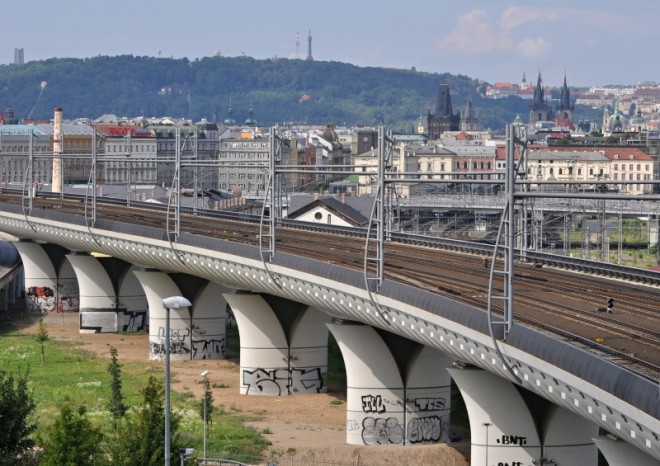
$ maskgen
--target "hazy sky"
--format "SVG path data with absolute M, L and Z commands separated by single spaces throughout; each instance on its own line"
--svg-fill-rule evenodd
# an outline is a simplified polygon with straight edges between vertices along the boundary
M 493 83 L 500 81 L 519 82 L 524 71 L 534 83 L 540 70 L 546 85 L 559 86 L 566 72 L 569 85 L 634 84 L 643 80 L 660 81 L 660 0 L 547 0 L 543 1 L 477 0 L 348 1 L 256 0 L 247 1 L 197 0 L 182 1 L 120 0 L 101 2 L 86 0 L 32 0 L 25 2 L 14 1 L 4 8 L 0 63 L 12 63 L 15 48 L 23 48 L 26 61 L 58 57 L 83 57 L 130 54 L 194 59 L 219 53 L 228 56 L 306 58 L 308 32 L 312 34 L 312 53 L 315 60 L 344 62 L 362 66 L 377 66 L 466 75 Z M 301 45 L 296 47 L 296 34 Z

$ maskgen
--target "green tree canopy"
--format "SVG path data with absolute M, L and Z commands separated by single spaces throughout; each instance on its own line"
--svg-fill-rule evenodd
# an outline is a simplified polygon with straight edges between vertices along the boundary
M 164 408 L 164 386 L 155 377 L 151 376 L 148 381 L 147 386 L 142 390 L 143 400 L 142 406 L 134 413 L 124 418 L 120 425 L 109 449 L 109 453 L 113 460 L 113 465 L 120 466 L 159 466 L 163 464 L 165 451 L 164 444 L 165 415 Z M 171 463 L 175 465 L 178 458 L 179 442 L 178 430 L 180 421 L 180 416 L 172 412 L 170 423 L 171 441 Z
M 69 403 L 65 403 L 60 410 L 60 414 L 49 431 L 43 444 L 44 454 L 42 466 L 96 466 L 107 464 L 103 450 L 103 435 L 99 429 L 94 427 L 87 417 L 85 407 L 81 406 L 76 410 Z
M 33 397 L 27 387 L 27 375 L 22 375 L 17 378 L 10 374 L 0 371 L 0 466 L 12 466 L 18 464 L 28 464 L 29 450 L 36 444 L 31 436 L 36 428 L 32 418 L 36 405 Z
M 118 354 L 116 348 L 110 346 L 111 361 L 107 364 L 107 369 L 111 376 L 111 395 L 108 404 L 108 408 L 111 414 L 113 421 L 113 427 L 117 430 L 118 421 L 126 414 L 127 409 L 121 389 L 122 389 L 121 372 L 122 372 L 121 365 L 118 361 Z

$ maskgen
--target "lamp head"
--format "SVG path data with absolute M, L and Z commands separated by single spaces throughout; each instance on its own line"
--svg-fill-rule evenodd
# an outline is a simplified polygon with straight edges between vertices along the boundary
M 172 309 L 176 309 L 188 307 L 192 305 L 189 300 L 181 296 L 172 296 L 162 300 L 162 303 L 165 308 Z
M 209 372 L 210 371 L 206 370 L 202 372 L 201 375 L 203 377 L 207 377 L 207 376 Z

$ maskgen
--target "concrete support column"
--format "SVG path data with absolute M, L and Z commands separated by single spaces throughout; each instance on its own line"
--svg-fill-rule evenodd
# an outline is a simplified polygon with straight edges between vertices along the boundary
M 193 303 L 192 312 L 192 359 L 223 359 L 225 355 L 226 325 L 226 302 L 223 294 L 227 289 L 216 283 L 208 282 L 206 286 L 202 287 L 191 302 Z
M 472 443 L 471 450 L 472 464 L 507 464 L 519 466 L 530 464 L 556 464 L 564 466 L 596 465 L 597 461 L 597 451 L 591 438 L 599 432 L 596 425 L 568 411 L 546 402 L 508 381 L 481 369 L 466 368 L 448 370 L 463 395 L 469 417 Z
M 41 245 L 30 241 L 21 241 L 15 243 L 16 248 L 20 254 L 25 273 L 25 279 L 24 283 L 26 296 L 26 310 L 36 312 L 43 314 L 57 310 L 57 300 L 59 296 L 58 289 L 58 279 L 56 269 L 48 255 Z
M 133 265 L 124 270 L 119 279 L 118 306 L 118 330 L 125 332 L 132 332 L 147 331 L 149 327 L 148 310 L 148 302 L 142 287 L 134 272 L 140 270 L 137 266 Z
M 543 460 L 553 460 L 557 465 L 578 466 L 597 464 L 598 452 L 597 446 L 593 441 L 593 437 L 597 436 L 599 429 L 597 425 L 584 418 L 558 406 L 550 404 L 544 413 L 542 422 L 536 424 L 541 426 L 541 434 L 543 446 Z M 611 462 L 609 466 L 614 466 Z
M 15 288 L 14 291 L 14 295 L 15 299 L 17 299 L 25 297 L 25 272 L 24 267 L 22 267 L 20 273 L 14 281 Z M 15 300 L 14 303 L 9 304 L 15 304 Z
M 302 393 L 318 393 L 326 390 L 322 379 L 327 370 L 327 347 L 328 331 L 325 325 L 330 320 L 328 315 L 302 305 L 249 292 L 225 293 L 226 299 L 232 310 L 239 329 L 241 346 L 240 352 L 241 394 L 281 396 Z
M 79 305 L 80 315 L 80 333 L 94 333 L 115 332 L 119 330 L 117 315 L 117 296 L 112 280 L 97 258 L 85 253 L 75 253 L 66 256 L 73 268 L 78 280 L 80 299 Z
M 522 397 L 513 384 L 491 373 L 478 369 L 466 368 L 468 369 L 449 369 L 449 372 L 462 394 L 469 415 L 471 434 L 471 462 L 476 465 L 505 463 L 519 465 L 527 465 L 542 457 L 542 447 L 533 418 Z
M 194 291 L 184 292 L 168 274 L 158 271 L 135 271 L 134 274 L 144 290 L 148 304 L 149 320 L 150 359 L 162 359 L 165 355 L 165 340 L 166 312 L 162 304 L 163 299 L 173 296 L 185 296 L 192 304 L 191 308 L 170 309 L 170 355 L 171 359 L 219 359 L 225 356 L 225 317 L 226 303 L 222 294 L 223 288 L 215 283 L 203 282 L 203 285 Z M 127 286 L 125 291 L 132 294 L 131 287 Z M 185 286 L 186 281 L 184 277 L 180 279 Z M 124 283 L 129 282 L 125 278 Z
M 411 358 L 407 372 L 406 381 L 406 437 L 410 443 L 431 442 L 449 442 L 450 429 L 451 395 L 451 378 L 446 368 L 451 366 L 452 361 L 450 357 L 431 348 L 423 346 Z
M 378 332 L 370 326 L 352 323 L 328 324 L 339 345 L 344 359 L 347 375 L 347 444 L 379 445 L 445 441 L 448 435 L 450 407 L 450 378 L 445 369 L 450 359 L 430 348 L 406 345 L 414 350 L 404 358 L 395 359 L 393 352 L 398 348 L 390 348 Z
M 10 289 L 14 289 L 11 283 L 8 283 L 4 288 L 0 289 L 0 312 L 7 312 L 8 310 L 8 297 Z
M 7 291 L 7 304 L 15 304 L 16 300 L 17 282 L 18 284 L 20 276 L 14 276 L 14 277 L 11 281 L 6 287 Z
M 606 460 L 609 466 L 658 466 L 658 460 L 646 454 L 637 448 L 623 441 L 607 436 L 594 437 L 594 441 Z
M 163 359 L 165 355 L 165 345 L 166 311 L 163 307 L 162 300 L 168 297 L 181 295 L 181 291 L 174 282 L 166 273 L 158 271 L 135 271 L 135 275 L 143 287 L 147 299 L 149 312 L 149 359 Z M 170 360 L 185 360 L 191 358 L 191 314 L 189 308 L 170 309 Z

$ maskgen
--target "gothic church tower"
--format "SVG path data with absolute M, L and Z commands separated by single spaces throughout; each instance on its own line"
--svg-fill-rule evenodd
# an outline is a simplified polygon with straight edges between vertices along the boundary
M 533 98 L 530 104 L 530 114 L 529 123 L 533 125 L 535 123 L 539 121 L 548 121 L 551 117 L 548 103 L 544 96 L 544 90 L 542 84 L 541 72 L 539 72 L 537 83 L 534 92 Z

